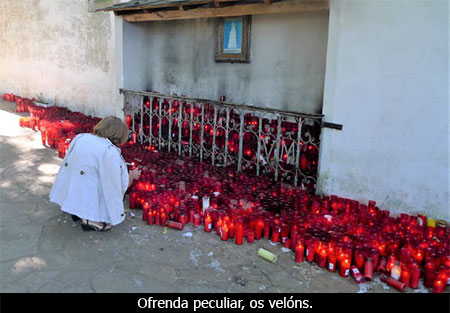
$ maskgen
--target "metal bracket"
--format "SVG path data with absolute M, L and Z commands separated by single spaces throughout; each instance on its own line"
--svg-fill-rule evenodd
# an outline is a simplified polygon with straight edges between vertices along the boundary
M 326 122 L 323 121 L 322 124 L 322 128 L 330 128 L 338 130 L 342 130 L 343 125 L 342 124 L 338 124 Z

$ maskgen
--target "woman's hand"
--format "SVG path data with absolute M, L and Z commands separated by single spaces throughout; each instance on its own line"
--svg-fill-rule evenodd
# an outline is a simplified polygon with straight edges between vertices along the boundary
M 132 184 L 133 180 L 138 179 L 140 177 L 141 173 L 142 172 L 138 169 L 133 170 L 129 171 L 129 187 Z

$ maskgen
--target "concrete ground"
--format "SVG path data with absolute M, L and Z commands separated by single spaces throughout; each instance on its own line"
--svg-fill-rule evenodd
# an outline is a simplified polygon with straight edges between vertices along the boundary
M 237 246 L 231 241 L 223 242 L 214 233 L 207 233 L 188 224 L 182 231 L 147 225 L 141 220 L 141 211 L 133 209 L 124 222 L 105 233 L 83 232 L 79 224 L 73 223 L 70 216 L 62 212 L 57 205 L 49 202 L 48 195 L 61 161 L 57 156 L 57 151 L 42 146 L 39 133 L 26 128 L 20 128 L 18 121 L 20 114 L 13 113 L 16 105 L 0 100 L 0 292 L 98 292 L 192 292 L 196 293 L 211 292 L 278 292 L 297 293 L 324 292 L 328 293 L 345 292 L 399 292 L 380 282 L 378 277 L 373 281 L 358 286 L 351 277 L 343 278 L 337 273 L 330 273 L 314 264 L 294 262 L 294 252 L 283 249 L 280 245 L 272 245 L 267 239 Z M 278 255 L 278 261 L 273 264 L 259 257 L 257 253 L 260 246 Z M 409 288 L 408 292 L 429 292 L 421 286 L 417 291 Z

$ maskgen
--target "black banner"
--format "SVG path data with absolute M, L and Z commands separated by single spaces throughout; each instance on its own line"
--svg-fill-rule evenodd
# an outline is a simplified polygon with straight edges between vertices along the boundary
M 418 294 L 412 293 L 364 294 L 259 294 L 154 294 L 2 294 L 0 298 L 1 312 L 16 312 L 20 310 L 45 310 L 45 312 L 67 310 L 72 309 L 84 311 L 143 312 L 157 311 L 204 312 L 208 311 L 223 312 L 236 312 L 260 310 L 273 310 L 281 312 L 292 310 L 310 312 L 363 312 L 369 310 L 376 312 L 415 312 L 419 310 L 441 312 L 449 312 L 450 294 Z

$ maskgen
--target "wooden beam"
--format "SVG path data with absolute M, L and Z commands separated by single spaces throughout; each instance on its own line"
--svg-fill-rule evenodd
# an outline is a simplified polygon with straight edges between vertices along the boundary
M 151 4 L 131 6 L 127 7 L 110 8 L 103 10 L 106 11 L 112 11 L 116 13 L 117 11 L 117 13 L 121 11 L 137 11 L 145 9 L 167 8 L 171 8 L 176 7 L 180 4 L 184 6 L 197 5 L 212 3 L 217 2 L 230 2 L 243 1 L 241 0 L 192 0 L 194 1 L 173 2 L 169 2 L 158 4 Z
M 236 16 L 266 14 L 299 12 L 312 11 L 329 11 L 329 0 L 286 0 L 269 4 L 262 3 L 252 4 L 240 4 L 232 6 L 215 8 L 199 8 L 186 11 L 161 11 L 149 13 L 137 14 L 132 14 L 122 15 L 127 22 L 162 21 L 169 20 L 203 18 L 220 17 Z

